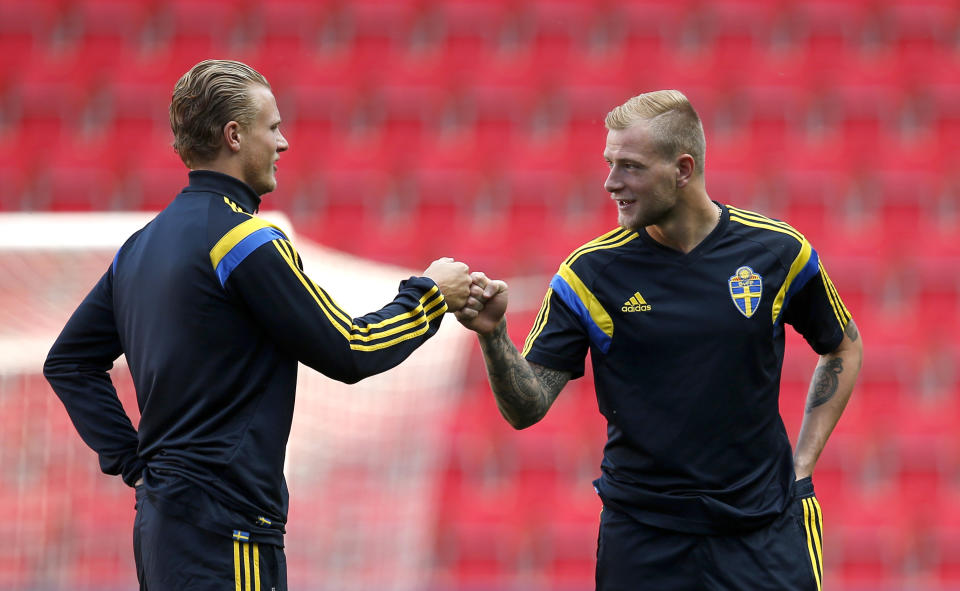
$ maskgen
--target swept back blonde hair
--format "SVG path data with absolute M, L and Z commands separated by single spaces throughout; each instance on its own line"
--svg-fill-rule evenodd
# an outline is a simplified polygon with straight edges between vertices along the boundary
M 173 147 L 187 166 L 209 161 L 215 158 L 221 147 L 223 127 L 230 121 L 236 121 L 244 126 L 250 124 L 257 114 L 257 109 L 250 95 L 250 88 L 256 85 L 271 88 L 266 78 L 249 66 L 240 62 L 228 60 L 206 60 L 197 64 L 181 77 L 175 86 L 169 110 L 170 122 L 174 137 Z
M 671 159 L 683 154 L 688 154 L 694 158 L 696 172 L 703 175 L 705 156 L 705 139 L 702 124 L 698 114 L 684 94 L 676 90 L 660 90 L 634 96 L 608 113 L 605 120 L 606 127 L 610 130 L 622 130 L 642 121 L 648 122 L 658 153 L 665 158 Z

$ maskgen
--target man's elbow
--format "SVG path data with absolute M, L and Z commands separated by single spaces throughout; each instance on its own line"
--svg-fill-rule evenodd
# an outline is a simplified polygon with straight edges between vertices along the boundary
M 42 373 L 47 380 L 47 381 L 52 383 L 55 380 L 65 372 L 65 364 L 62 358 L 57 354 L 55 350 L 51 350 L 48 354 L 44 362 L 42 369 Z
M 856 368 L 858 372 L 862 366 L 864 351 L 863 338 L 861 333 L 857 332 L 857 337 L 854 341 L 848 338 L 844 338 L 844 344 L 846 347 L 849 355 L 856 360 Z
M 528 428 L 539 422 L 546 413 L 540 413 L 533 415 L 523 415 L 519 416 L 506 412 L 502 407 L 500 409 L 501 414 L 511 427 L 518 431 Z

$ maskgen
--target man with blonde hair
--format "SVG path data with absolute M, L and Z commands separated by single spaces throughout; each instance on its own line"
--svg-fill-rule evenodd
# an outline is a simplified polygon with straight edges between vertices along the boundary
M 637 95 L 608 113 L 605 157 L 610 169 L 604 186 L 618 209 L 618 227 L 573 251 L 555 274 L 522 351 L 518 351 L 506 334 L 507 285 L 476 272 L 466 308 L 457 313 L 460 322 L 478 333 L 493 393 L 502 415 L 518 430 L 540 421 L 569 379 L 583 376 L 586 353 L 590 353 L 599 408 L 609 424 L 600 477 L 593 483 L 603 503 L 597 555 L 596 584 L 599 590 L 671 589 L 818 590 L 822 587 L 822 518 L 811 480 L 815 463 L 851 395 L 862 359 L 862 340 L 810 242 L 788 224 L 709 199 L 704 183 L 705 140 L 699 116 L 681 92 L 669 90 Z M 777 407 L 786 323 L 792 325 L 820 356 L 811 384 L 796 450 L 792 449 Z
M 277 159 L 290 147 L 279 128 L 281 120 L 271 88 L 263 76 L 239 61 L 209 60 L 197 64 L 176 83 L 169 111 L 175 149 L 189 169 L 189 183 L 159 215 L 122 245 L 104 275 L 71 317 L 48 355 L 43 371 L 85 442 L 98 453 L 102 470 L 137 488 L 134 550 L 140 589 L 155 591 L 190 589 L 287 589 L 283 542 L 289 500 L 282 467 L 293 414 L 298 361 L 340 382 L 352 383 L 395 366 L 436 332 L 445 312 L 460 309 L 467 298 L 471 279 L 465 264 L 438 258 L 419 276 L 402 281 L 394 299 L 379 310 L 354 319 L 304 273 L 300 258 L 284 231 L 256 216 L 262 196 L 276 188 Z M 136 430 L 122 408 L 107 371 L 124 353 L 136 388 L 140 422 Z

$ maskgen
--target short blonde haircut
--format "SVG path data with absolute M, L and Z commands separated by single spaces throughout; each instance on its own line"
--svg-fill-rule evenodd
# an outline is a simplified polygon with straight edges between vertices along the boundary
M 702 123 L 696 111 L 684 94 L 676 90 L 660 90 L 634 96 L 608 113 L 604 122 L 608 130 L 622 130 L 642 121 L 648 122 L 658 153 L 665 158 L 671 159 L 683 154 L 688 154 L 694 158 L 696 174 L 703 174 L 705 158 L 705 139 Z
M 255 117 L 257 109 L 250 95 L 250 88 L 256 85 L 271 88 L 265 77 L 249 66 L 240 62 L 227 60 L 206 60 L 197 64 L 181 77 L 175 86 L 169 110 L 171 128 L 174 135 L 174 148 L 188 167 L 213 160 L 221 149 L 223 128 L 229 121 L 236 121 L 243 126 L 249 125 Z

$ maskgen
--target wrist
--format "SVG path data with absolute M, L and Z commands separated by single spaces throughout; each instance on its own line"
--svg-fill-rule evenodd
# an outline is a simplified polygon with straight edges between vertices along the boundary
M 800 462 L 795 462 L 794 468 L 795 476 L 796 480 L 812 476 L 814 468 L 812 464 Z
M 494 342 L 502 338 L 506 337 L 507 333 L 506 328 L 506 318 L 504 317 L 488 332 L 477 331 L 481 344 Z

